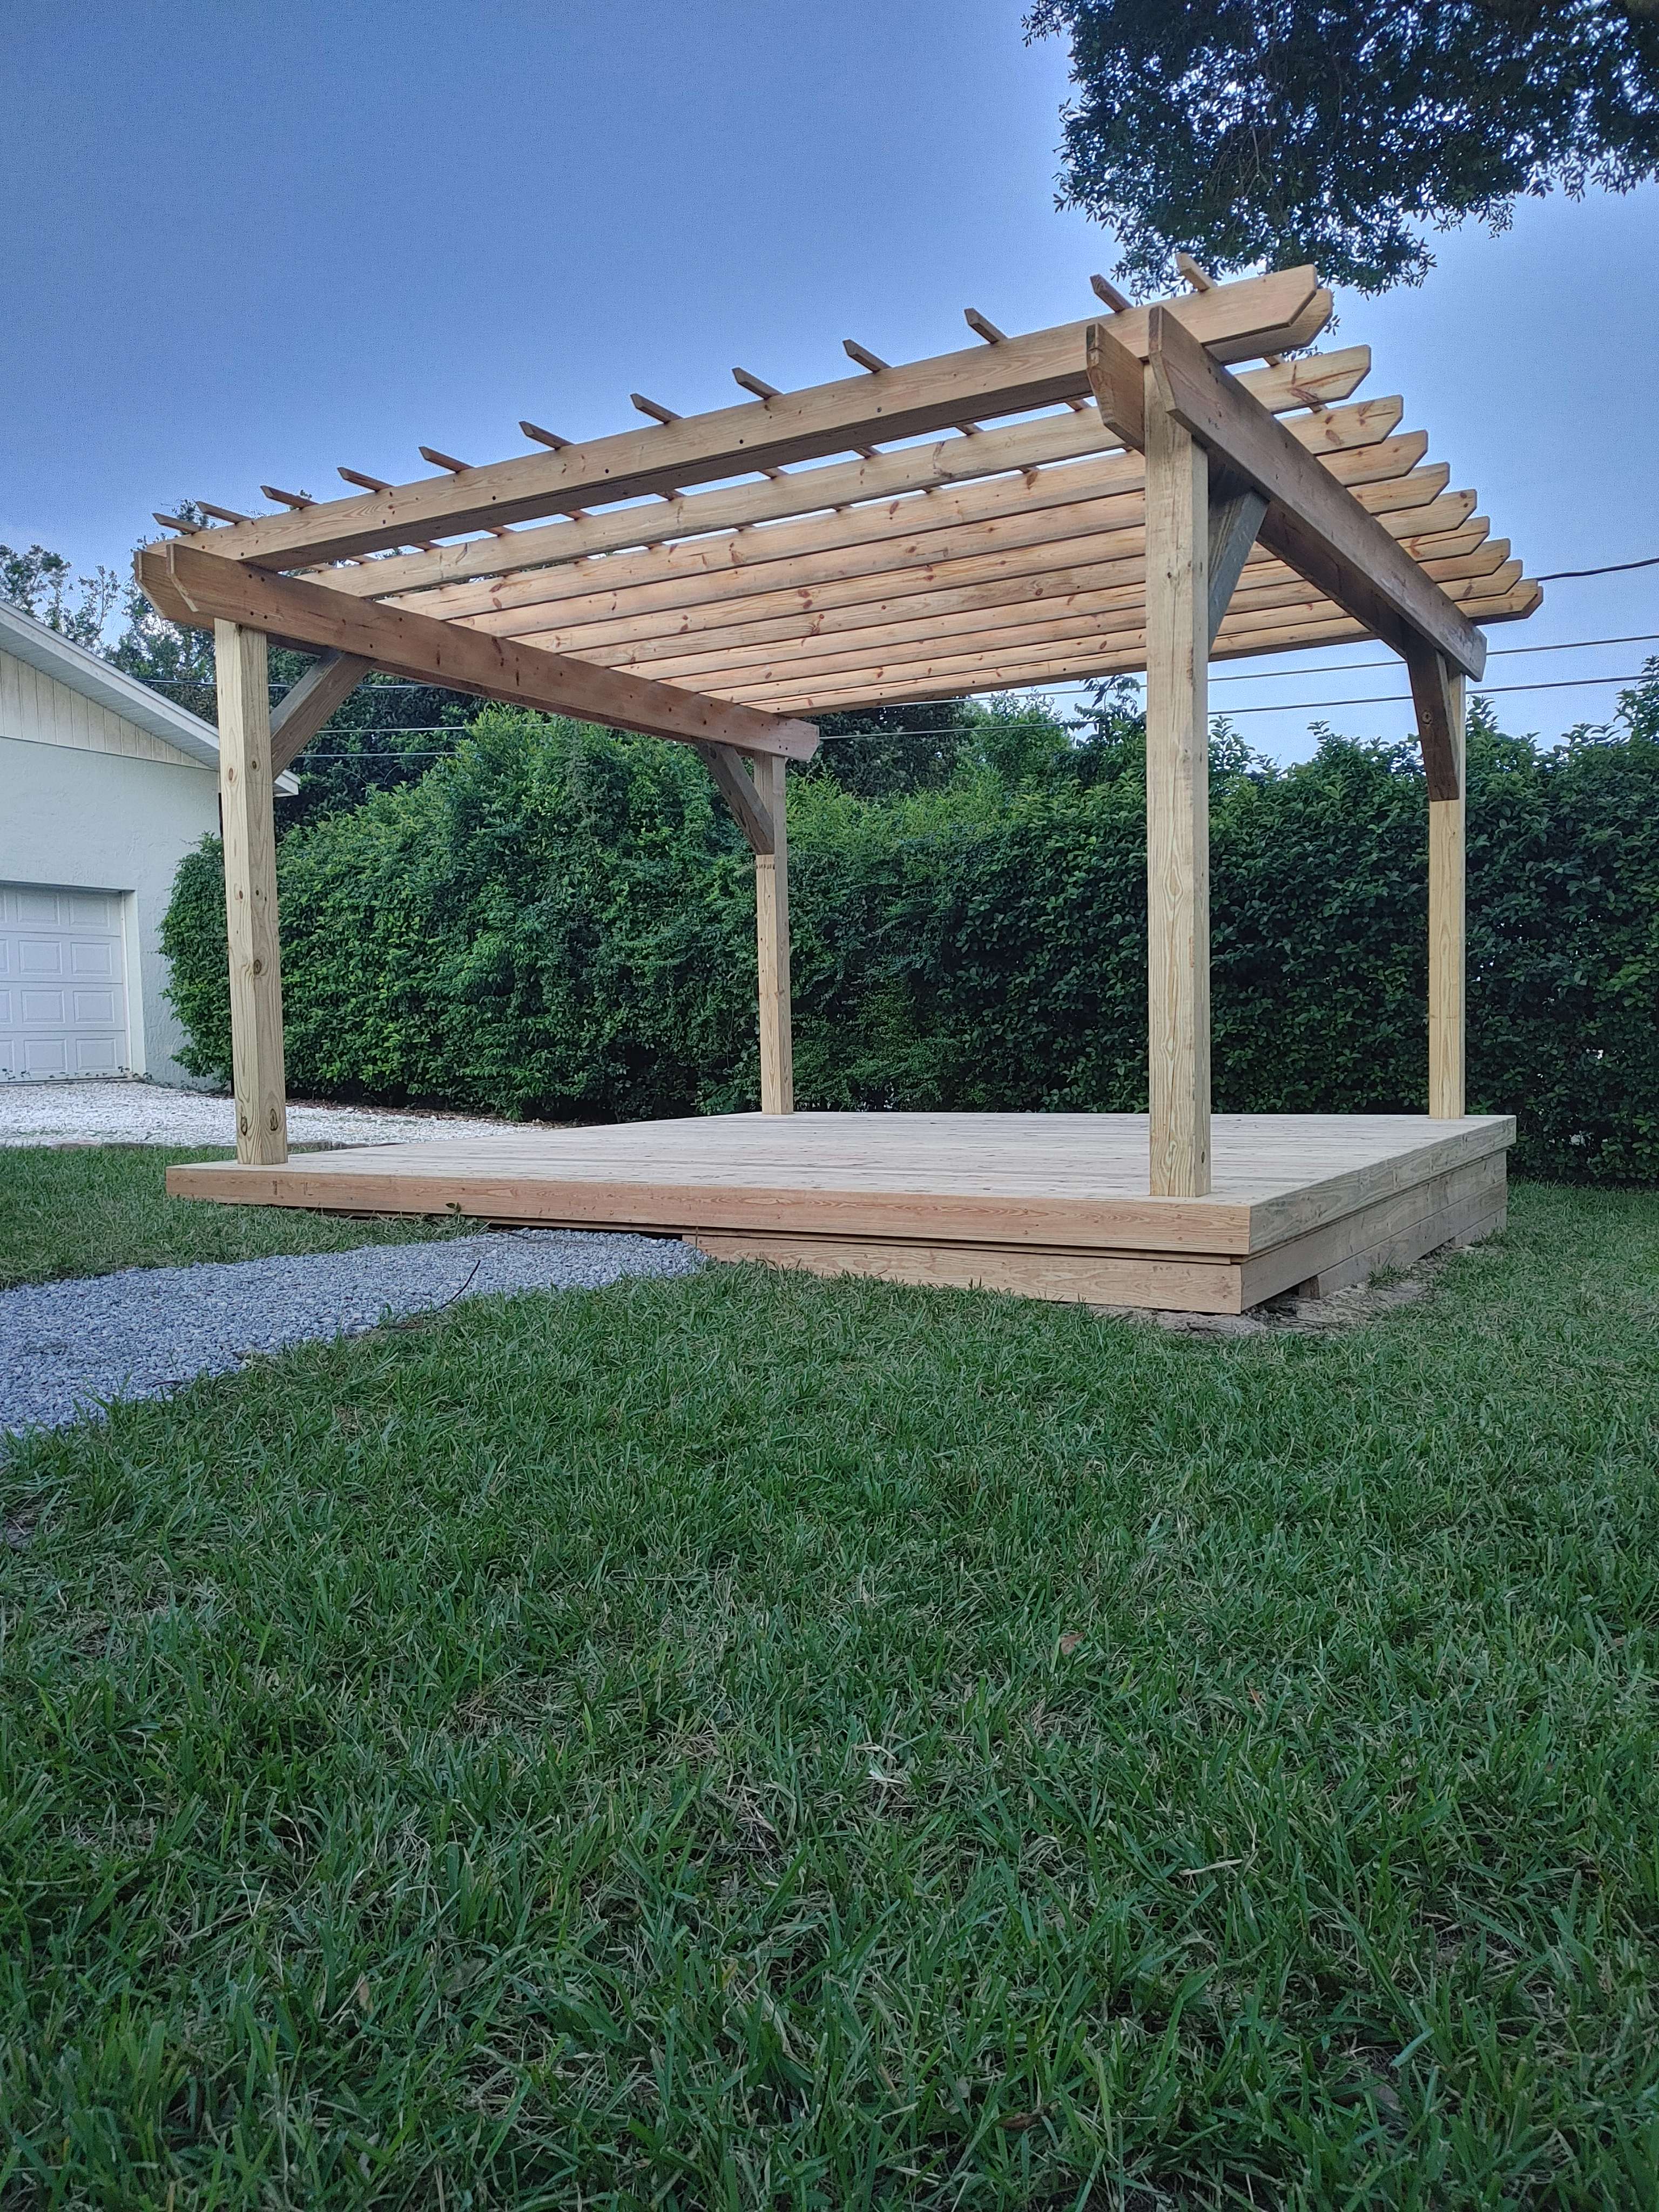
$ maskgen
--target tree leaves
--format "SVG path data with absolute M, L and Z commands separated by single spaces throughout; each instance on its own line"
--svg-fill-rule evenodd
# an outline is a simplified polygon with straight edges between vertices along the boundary
M 1315 262 L 1326 279 L 1370 292 L 1420 280 L 1433 261 L 1422 234 L 1474 217 L 1501 230 L 1517 197 L 1598 186 L 1623 191 L 1659 170 L 1659 11 L 1636 0 L 1227 0 L 1205 6 L 1159 0 L 1037 0 L 1026 21 L 1029 37 L 1067 36 L 1077 95 L 1064 111 L 1060 204 L 1079 207 L 1117 234 L 1122 274 L 1155 290 L 1168 288 L 1181 246 L 1218 270 Z

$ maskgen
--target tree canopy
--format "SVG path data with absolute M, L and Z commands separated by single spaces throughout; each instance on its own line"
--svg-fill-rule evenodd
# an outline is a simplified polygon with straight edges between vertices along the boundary
M 1076 94 L 1064 110 L 1060 199 L 1107 225 L 1121 241 L 1120 274 L 1153 289 L 1167 283 L 1177 247 L 1218 270 L 1314 262 L 1327 278 L 1370 293 L 1421 279 L 1434 260 L 1422 234 L 1474 217 L 1504 228 L 1519 197 L 1598 186 L 1624 191 L 1659 172 L 1659 0 L 1036 0 L 1025 21 L 1029 37 L 1068 36 Z

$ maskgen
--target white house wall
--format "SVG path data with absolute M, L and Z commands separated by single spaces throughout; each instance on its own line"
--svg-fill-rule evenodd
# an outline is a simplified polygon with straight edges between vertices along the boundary
M 0 652 L 0 882 L 117 892 L 125 895 L 129 1012 L 133 1070 L 163 1082 L 189 1082 L 174 1057 L 182 1033 L 163 995 L 167 978 L 158 933 L 180 860 L 205 835 L 218 831 L 217 773 L 9 655 Z
M 0 736 L 60 746 L 189 766 L 199 770 L 201 765 L 188 755 L 9 653 L 0 650 Z

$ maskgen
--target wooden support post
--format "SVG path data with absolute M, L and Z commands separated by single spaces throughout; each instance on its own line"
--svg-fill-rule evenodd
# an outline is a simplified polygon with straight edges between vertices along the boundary
M 1146 661 L 1146 758 L 1148 865 L 1150 1103 L 1150 1188 L 1152 1195 L 1202 1196 L 1211 1188 L 1207 663 L 1210 638 L 1208 593 L 1208 458 L 1203 447 L 1176 420 L 1150 368 L 1145 380 Z
M 1465 1115 L 1466 840 L 1465 753 L 1465 683 L 1462 674 L 1448 674 L 1449 707 L 1456 796 L 1436 796 L 1431 781 L 1429 810 L 1429 1112 L 1432 1118 L 1455 1119 Z
M 756 873 L 762 1112 L 769 1115 L 789 1115 L 793 1111 L 787 830 L 785 801 L 786 763 L 781 755 L 753 757 L 755 779 L 772 824 L 771 850 L 755 852 Z
M 264 634 L 220 620 L 215 625 L 222 836 L 228 949 L 233 1065 L 239 1163 L 281 1165 L 288 1158 L 280 959 L 278 940 L 267 641 Z

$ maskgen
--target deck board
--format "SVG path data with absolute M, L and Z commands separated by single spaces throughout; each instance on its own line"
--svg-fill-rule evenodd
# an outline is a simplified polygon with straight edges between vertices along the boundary
M 494 1220 L 642 1229 L 707 1239 L 708 1249 L 752 1251 L 767 1240 L 793 1265 L 836 1258 L 908 1279 L 1052 1279 L 1051 1295 L 1085 1295 L 1089 1282 L 1147 1283 L 1145 1260 L 1190 1263 L 1168 1278 L 1186 1291 L 1227 1275 L 1217 1297 L 1237 1300 L 1246 1259 L 1258 1284 L 1274 1272 L 1260 1259 L 1352 1216 L 1382 1221 L 1386 1205 L 1420 1186 L 1431 1187 L 1412 1214 L 1431 1224 L 1460 1172 L 1504 1152 L 1514 1138 L 1511 1117 L 1217 1115 L 1213 1126 L 1214 1190 L 1203 1200 L 1147 1195 L 1147 1123 L 1145 1115 L 1075 1114 L 732 1115 L 565 1130 L 532 1128 L 449 1141 L 355 1147 L 297 1156 L 280 1168 L 208 1162 L 169 1170 L 167 1188 L 175 1196 L 374 1212 L 460 1211 Z M 975 1276 L 974 1249 L 1012 1255 Z

